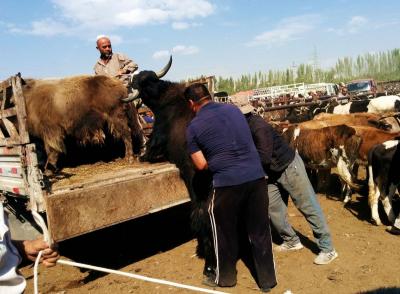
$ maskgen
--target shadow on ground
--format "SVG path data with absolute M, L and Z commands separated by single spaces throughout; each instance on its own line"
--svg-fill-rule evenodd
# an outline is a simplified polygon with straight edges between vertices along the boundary
M 118 269 L 158 253 L 166 251 L 181 245 L 193 238 L 190 228 L 189 216 L 190 212 L 190 204 L 184 204 L 150 215 L 144 216 L 140 218 L 71 239 L 59 243 L 59 250 L 62 255 L 77 262 L 90 264 L 113 269 Z M 104 275 L 98 272 L 91 272 L 87 277 L 85 282 L 92 280 Z

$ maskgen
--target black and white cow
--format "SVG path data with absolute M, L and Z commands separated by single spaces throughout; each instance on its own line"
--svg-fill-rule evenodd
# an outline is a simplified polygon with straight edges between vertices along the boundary
M 391 112 L 400 112 L 400 97 L 395 95 L 388 96 L 383 96 L 372 99 L 362 100 L 358 100 L 354 101 L 341 105 L 337 105 L 333 107 L 328 108 L 328 113 L 341 114 L 347 114 L 351 113 L 364 112 L 381 114 Z
M 398 169 L 400 165 L 400 147 L 399 140 L 391 140 L 374 146 L 369 152 L 368 157 L 368 179 L 369 193 L 368 198 L 371 211 L 372 221 L 377 225 L 381 225 L 381 222 L 378 211 L 378 200 L 382 201 L 384 209 L 390 222 L 393 223 L 396 217 L 393 211 L 392 203 L 392 199 L 396 191 L 400 185 L 400 173 Z

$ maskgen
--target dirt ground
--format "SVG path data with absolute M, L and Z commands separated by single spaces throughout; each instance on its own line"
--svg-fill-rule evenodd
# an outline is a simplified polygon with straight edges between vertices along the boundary
M 289 289 L 293 294 L 308 293 L 358 293 L 384 287 L 395 287 L 393 293 L 400 293 L 399 256 L 398 252 L 400 237 L 391 235 L 385 231 L 385 226 L 375 226 L 370 223 L 366 197 L 354 194 L 352 203 L 345 208 L 338 198 L 317 194 L 332 232 L 334 244 L 339 254 L 338 258 L 329 265 L 319 266 L 312 264 L 318 249 L 313 241 L 312 233 L 303 216 L 289 203 L 289 211 L 290 221 L 301 237 L 305 248 L 297 252 L 283 253 L 274 253 L 278 284 L 270 293 L 284 293 Z M 184 284 L 208 288 L 201 285 L 203 262 L 194 256 L 196 243 L 193 239 L 188 226 L 188 205 L 182 205 L 163 212 L 59 243 L 62 259 L 71 259 L 76 261 Z M 59 265 L 49 269 L 40 266 L 39 289 L 41 293 L 191 293 L 191 291 L 115 275 L 83 270 L 65 265 Z M 238 272 L 238 281 L 236 287 L 215 289 L 230 293 L 260 293 L 244 262 L 239 261 L 237 266 Z M 33 268 L 26 266 L 22 268 L 23 275 L 28 279 L 27 293 L 33 293 Z

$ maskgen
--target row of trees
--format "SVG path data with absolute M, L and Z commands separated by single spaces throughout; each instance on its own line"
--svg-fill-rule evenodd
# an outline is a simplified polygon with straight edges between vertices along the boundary
M 344 82 L 355 79 L 364 78 L 373 78 L 379 81 L 400 80 L 400 49 L 394 49 L 386 52 L 382 52 L 373 54 L 369 53 L 352 58 L 350 57 L 339 58 L 334 67 L 325 70 L 321 69 L 317 66 L 309 64 L 300 64 L 295 70 L 291 68 L 284 70 L 270 70 L 267 72 L 260 71 L 256 73 L 243 75 L 237 79 L 220 77 L 216 77 L 216 91 L 225 91 L 231 94 L 240 91 L 285 84 L 302 83 L 334 82 L 337 83 L 342 81 Z

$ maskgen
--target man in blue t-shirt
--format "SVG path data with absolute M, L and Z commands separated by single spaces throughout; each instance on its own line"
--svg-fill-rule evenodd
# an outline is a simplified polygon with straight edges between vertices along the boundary
M 196 168 L 200 170 L 209 169 L 213 176 L 213 183 L 214 189 L 212 195 L 208 201 L 208 211 L 210 218 L 214 243 L 216 260 L 215 276 L 208 276 L 204 281 L 205 285 L 228 287 L 236 285 L 236 264 L 238 257 L 239 244 L 238 227 L 243 221 L 247 232 L 247 238 L 250 242 L 254 263 L 256 279 L 261 290 L 267 292 L 277 284 L 273 258 L 268 212 L 268 199 L 266 191 L 266 182 L 264 178 L 264 172 L 247 123 L 239 109 L 233 105 L 214 103 L 206 87 L 202 84 L 194 84 L 185 89 L 185 96 L 196 115 L 187 128 L 186 134 L 188 151 Z

